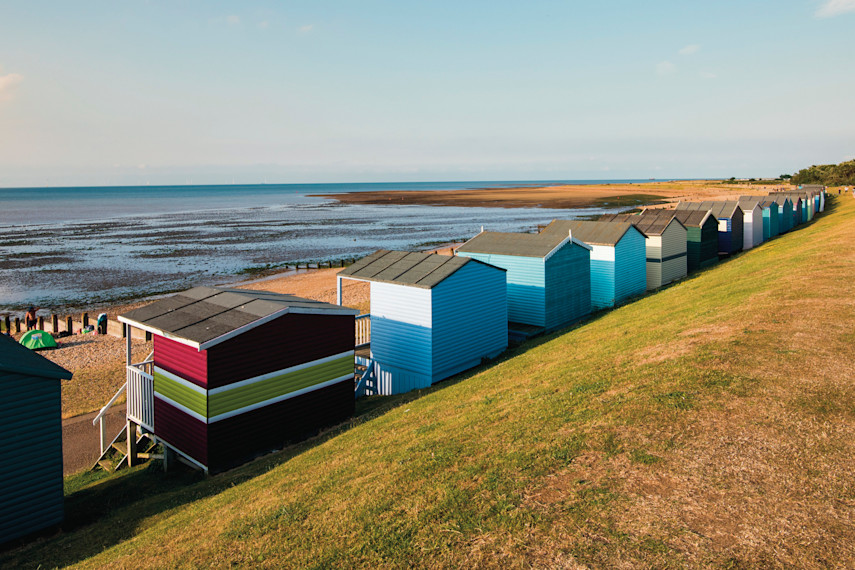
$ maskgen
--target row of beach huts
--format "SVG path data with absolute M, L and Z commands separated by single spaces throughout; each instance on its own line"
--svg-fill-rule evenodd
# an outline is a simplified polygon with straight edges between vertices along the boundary
M 718 202 L 680 202 L 674 210 L 654 209 L 631 215 L 607 215 L 596 221 L 554 221 L 537 233 L 500 233 L 483 231 L 456 249 L 456 256 L 381 250 L 340 271 L 338 305 L 261 291 L 199 286 L 121 315 L 128 345 L 125 384 L 92 422 L 101 425 L 102 458 L 116 447 L 127 465 L 135 463 L 138 446 L 160 444 L 165 465 L 178 460 L 209 472 L 219 472 L 348 419 L 355 411 L 355 396 L 366 394 L 390 395 L 424 388 L 499 355 L 512 341 L 569 326 L 594 311 L 610 308 L 718 262 L 722 258 L 755 246 L 810 220 L 825 208 L 825 189 L 805 186 L 793 191 Z M 0 470 L 0 485 L 9 491 L 0 502 L 0 544 L 62 521 L 62 479 L 60 385 L 71 374 L 0 335 L 0 405 L 3 446 L 8 452 Z M 341 305 L 342 289 L 347 280 L 370 282 L 370 316 Z M 105 434 L 103 416 L 123 391 L 126 398 L 126 425 L 119 435 Z M 131 328 L 152 334 L 153 352 L 144 362 L 131 362 Z

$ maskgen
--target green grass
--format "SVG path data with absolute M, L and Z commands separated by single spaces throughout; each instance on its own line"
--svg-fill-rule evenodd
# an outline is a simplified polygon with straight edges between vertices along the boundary
M 361 399 L 355 419 L 317 438 L 207 480 L 185 472 L 164 475 L 155 464 L 104 478 L 82 475 L 67 482 L 67 524 L 64 532 L 0 556 L 1 565 L 24 567 L 85 566 L 181 567 L 238 565 L 317 568 L 492 567 L 688 567 L 853 566 L 855 535 L 850 521 L 855 493 L 855 370 L 851 352 L 855 305 L 855 200 L 840 200 L 811 224 L 663 290 L 574 327 L 515 347 L 497 360 L 433 388 L 399 397 Z

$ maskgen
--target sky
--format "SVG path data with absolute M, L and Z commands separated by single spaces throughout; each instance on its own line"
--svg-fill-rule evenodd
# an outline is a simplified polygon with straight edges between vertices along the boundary
M 337 182 L 748 177 L 775 176 L 815 164 L 835 163 L 855 157 L 855 0 L 716 1 L 444 1 L 286 1 L 0 1 L 0 186 Z

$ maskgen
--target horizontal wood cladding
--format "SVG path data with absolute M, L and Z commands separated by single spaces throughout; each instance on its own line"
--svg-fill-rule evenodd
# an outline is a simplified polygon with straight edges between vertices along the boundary
M 62 438 L 60 380 L 8 372 L 0 369 L 0 459 L 0 529 L 0 544 L 34 533 L 61 522 L 64 515 Z
M 189 346 L 155 334 L 153 340 L 154 361 L 156 366 L 190 381 L 199 386 L 206 387 L 208 382 L 208 356 L 207 351 L 201 351 Z
M 320 429 L 337 424 L 353 415 L 355 404 L 353 379 L 348 380 L 246 413 L 216 422 L 208 425 L 208 458 L 206 464 L 212 472 L 228 469 L 269 451 L 280 449 L 289 443 L 301 440 L 316 434 Z
M 154 400 L 155 430 L 157 437 L 161 438 L 173 447 L 204 465 L 208 464 L 208 429 L 206 424 L 155 396 Z
M 207 362 L 208 366 L 207 387 L 210 389 L 354 349 L 355 340 L 353 315 L 286 314 L 282 317 L 250 330 L 208 350 Z

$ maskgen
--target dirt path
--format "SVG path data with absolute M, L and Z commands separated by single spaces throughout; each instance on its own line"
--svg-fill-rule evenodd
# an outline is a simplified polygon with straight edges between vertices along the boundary
M 63 453 L 63 476 L 79 472 L 92 466 L 100 455 L 100 447 L 99 426 L 91 424 L 98 412 L 91 413 L 63 420 L 62 429 Z M 107 436 L 110 440 L 118 434 L 125 422 L 125 405 L 117 405 L 105 414 Z

